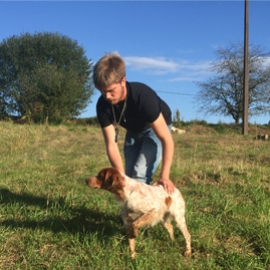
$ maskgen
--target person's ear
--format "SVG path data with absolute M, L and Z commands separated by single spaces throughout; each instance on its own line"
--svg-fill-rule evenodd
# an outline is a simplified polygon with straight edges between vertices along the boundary
M 126 77 L 123 77 L 121 81 L 121 84 L 126 84 Z

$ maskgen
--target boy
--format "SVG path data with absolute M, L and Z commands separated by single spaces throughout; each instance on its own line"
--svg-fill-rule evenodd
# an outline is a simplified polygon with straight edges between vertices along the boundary
M 93 72 L 93 77 L 94 85 L 102 94 L 98 100 L 96 107 L 98 120 L 100 124 L 106 146 L 107 155 L 112 166 L 118 169 L 130 177 L 142 182 L 149 184 L 152 180 L 152 176 L 156 170 L 161 160 L 162 162 L 161 173 L 158 183 L 163 185 L 164 189 L 170 194 L 174 191 L 174 186 L 169 177 L 174 151 L 174 142 L 170 131 L 172 123 L 171 118 L 171 111 L 167 104 L 147 85 L 137 82 L 127 82 L 126 77 L 125 63 L 121 57 L 116 53 L 105 54 L 95 65 Z M 122 159 L 118 148 L 119 126 L 123 127 L 127 130 L 124 145 L 125 169 L 124 169 Z

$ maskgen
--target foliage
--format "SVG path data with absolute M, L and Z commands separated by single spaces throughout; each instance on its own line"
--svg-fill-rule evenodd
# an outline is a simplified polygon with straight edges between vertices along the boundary
M 180 111 L 177 109 L 175 113 L 175 116 L 173 118 L 173 125 L 178 128 L 182 127 L 181 126 L 181 122 Z
M 235 123 L 239 123 L 240 119 L 242 119 L 243 111 L 243 96 L 244 74 L 244 50 L 242 44 L 234 44 L 227 48 L 218 48 L 216 52 L 217 58 L 212 64 L 212 69 L 217 75 L 206 82 L 199 83 L 200 90 L 196 96 L 196 101 L 199 105 L 199 111 L 203 111 L 207 114 L 217 115 L 230 116 L 234 119 Z M 269 58 L 270 53 L 266 53 L 258 46 L 254 46 L 250 45 L 249 50 L 248 62 L 249 64 L 249 96 L 248 100 L 250 116 L 270 113 L 269 99 L 270 93 L 270 66 L 267 62 Z
M 186 201 L 186 214 L 188 227 L 192 237 L 193 255 L 187 259 L 180 254 L 184 249 L 184 238 L 175 226 L 175 241 L 171 242 L 165 229 L 159 225 L 149 229 L 146 234 L 141 229 L 136 245 L 138 254 L 136 260 L 132 261 L 129 256 L 128 246 L 120 216 L 119 206 L 112 195 L 102 190 L 92 190 L 85 185 L 85 178 L 96 174 L 99 169 L 109 165 L 100 128 L 86 126 L 16 125 L 11 122 L 0 122 L 0 171 L 0 269 L 10 270 L 77 269 L 83 270 L 90 269 L 140 270 L 203 269 L 223 270 L 246 269 L 261 269 L 270 270 L 269 237 L 270 219 L 269 214 L 270 204 L 269 189 L 270 185 L 269 158 L 270 145 L 268 141 L 253 140 L 254 133 L 247 135 L 207 133 L 195 134 L 191 132 L 186 134 L 174 134 L 175 146 L 174 159 L 170 178 L 181 191 Z M 122 150 L 123 139 L 119 143 Z M 161 171 L 156 172 L 155 180 Z
M 66 124 L 81 125 L 86 126 L 88 125 L 100 127 L 97 117 L 95 116 L 96 117 L 83 118 L 79 118 L 69 119 L 66 121 Z M 64 125 L 65 123 L 65 122 L 63 123 Z
M 17 36 L 13 36 L 4 40 L 0 44 L 0 117 L 13 114 L 26 117 L 37 122 L 43 121 L 47 118 L 51 121 L 57 121 L 69 117 L 78 116 L 87 105 L 93 93 L 92 83 L 90 78 L 92 64 L 85 55 L 84 49 L 73 40 L 66 36 L 61 35 L 57 33 L 36 33 L 32 35 L 28 33 Z

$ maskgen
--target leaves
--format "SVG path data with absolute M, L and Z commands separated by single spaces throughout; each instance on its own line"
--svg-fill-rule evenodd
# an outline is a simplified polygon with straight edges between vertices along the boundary
M 15 114 L 22 116 L 26 114 L 31 115 L 31 119 L 35 121 L 44 121 L 47 116 L 51 122 L 63 118 L 77 116 L 88 104 L 93 93 L 93 85 L 90 77 L 92 70 L 92 63 L 85 55 L 84 49 L 68 37 L 55 33 L 49 33 L 45 32 L 32 35 L 28 33 L 18 36 L 13 36 L 4 40 L 0 44 L 0 117 L 6 114 Z

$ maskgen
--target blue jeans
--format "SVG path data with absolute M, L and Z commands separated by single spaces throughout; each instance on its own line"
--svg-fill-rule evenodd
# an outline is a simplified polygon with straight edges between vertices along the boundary
M 127 130 L 124 145 L 125 169 L 126 175 L 137 180 L 137 181 L 142 182 L 148 184 L 152 181 L 152 176 L 155 172 L 158 166 L 161 161 L 162 155 L 162 146 L 161 142 L 151 128 L 149 128 L 142 132 L 138 133 L 134 133 Z M 171 124 L 167 127 L 171 130 Z

